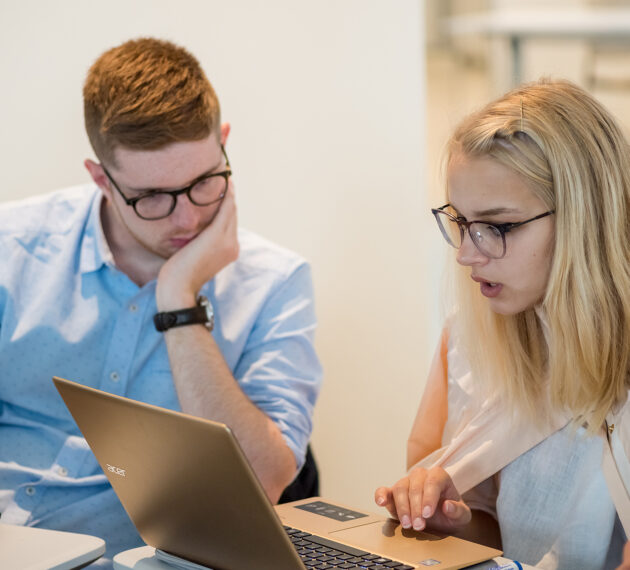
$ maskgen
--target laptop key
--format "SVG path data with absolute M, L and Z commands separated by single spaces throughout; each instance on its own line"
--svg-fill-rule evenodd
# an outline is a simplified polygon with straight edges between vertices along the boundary
M 352 557 L 352 556 L 341 552 L 341 551 L 336 550 L 325 547 L 320 547 L 316 549 L 316 550 L 320 552 L 324 552 L 330 556 L 334 556 L 334 557 L 346 560 L 347 559 Z
M 363 550 L 294 528 L 285 526 L 285 530 L 307 567 L 312 570 L 345 569 L 361 568 L 372 570 L 412 570 L 413 567 L 404 564 Z
M 328 553 L 333 551 L 332 549 L 324 546 L 319 546 L 315 549 L 318 551 L 324 553 Z
M 354 556 L 364 556 L 370 553 L 369 552 L 340 543 L 334 541 L 320 536 L 313 535 L 308 537 L 308 540 L 319 545 L 329 547 L 333 549 L 338 550 L 347 554 Z M 385 559 L 385 561 L 390 561 L 389 559 Z

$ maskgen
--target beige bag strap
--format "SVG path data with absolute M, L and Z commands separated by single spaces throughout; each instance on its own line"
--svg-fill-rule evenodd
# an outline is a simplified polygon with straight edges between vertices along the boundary
M 611 435 L 614 429 L 614 424 L 609 425 L 606 421 L 603 437 L 604 441 L 603 449 L 603 469 L 609 492 L 616 507 L 617 513 L 627 536 L 630 536 L 630 497 L 621 477 L 614 458 L 611 439 Z

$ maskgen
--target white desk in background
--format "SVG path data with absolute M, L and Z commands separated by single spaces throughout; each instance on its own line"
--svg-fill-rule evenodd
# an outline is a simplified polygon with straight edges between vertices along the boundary
M 81 567 L 99 558 L 105 551 L 105 543 L 102 539 L 88 535 L 12 525 L 0 523 L 0 568 L 15 570 L 69 570 Z
M 146 546 L 119 553 L 113 558 L 114 570 L 173 570 L 173 567 L 157 559 L 154 554 L 155 550 L 153 547 Z M 469 567 L 472 570 L 482 570 L 502 564 L 508 564 L 511 560 L 504 558 L 495 558 L 495 560 Z M 535 567 L 522 564 L 523 570 L 535 570 Z
M 484 35 L 494 37 L 503 37 L 509 39 L 511 51 L 512 81 L 515 86 L 522 82 L 522 41 L 535 38 L 558 39 L 575 39 L 605 41 L 617 41 L 622 40 L 630 42 L 630 8 L 567 8 L 560 9 L 544 9 L 500 10 L 450 18 L 446 21 L 447 31 L 452 35 Z

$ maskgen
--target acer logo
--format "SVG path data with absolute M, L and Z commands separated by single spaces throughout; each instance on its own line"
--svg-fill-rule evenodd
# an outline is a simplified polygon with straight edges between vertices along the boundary
M 126 470 L 109 464 L 106 464 L 107 468 L 107 470 L 111 472 L 120 476 L 125 477 L 126 475 Z

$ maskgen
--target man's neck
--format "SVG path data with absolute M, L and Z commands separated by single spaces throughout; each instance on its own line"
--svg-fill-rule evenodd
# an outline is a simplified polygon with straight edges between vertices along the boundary
M 116 267 L 130 278 L 136 284 L 141 287 L 158 276 L 159 271 L 165 260 L 145 248 L 139 243 L 134 238 L 124 225 L 118 223 L 113 219 L 116 214 L 107 200 L 102 200 L 100 216 L 105 239 L 113 256 Z

